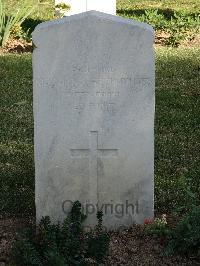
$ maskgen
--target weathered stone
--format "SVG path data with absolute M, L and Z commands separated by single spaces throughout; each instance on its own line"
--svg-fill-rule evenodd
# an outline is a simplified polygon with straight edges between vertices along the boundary
M 94 225 L 96 221 L 94 206 L 98 205 L 104 212 L 104 223 L 109 229 L 124 226 L 130 226 L 134 223 L 143 223 L 144 219 L 149 219 L 153 217 L 153 188 L 154 154 L 154 61 L 153 43 L 154 35 L 152 28 L 146 24 L 94 11 L 91 11 L 51 22 L 43 23 L 37 27 L 33 35 L 33 40 L 36 47 L 33 57 L 34 91 L 35 148 L 36 186 L 36 211 L 38 220 L 43 216 L 48 215 L 55 221 L 64 219 L 70 207 L 69 202 L 78 200 L 84 204 L 86 213 L 90 206 L 90 213 L 85 225 Z

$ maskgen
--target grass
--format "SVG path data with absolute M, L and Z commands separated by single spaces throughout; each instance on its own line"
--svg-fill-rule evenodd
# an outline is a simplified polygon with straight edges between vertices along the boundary
M 118 13 L 120 13 L 126 10 L 138 10 L 153 9 L 181 11 L 186 11 L 189 13 L 199 13 L 200 9 L 199 0 L 175 0 L 177 1 L 171 0 L 121 0 L 117 0 L 117 7 Z M 34 3 L 40 3 L 40 5 L 37 11 L 33 16 L 32 18 L 40 18 L 38 19 L 45 20 L 51 18 L 54 12 L 54 0 L 28 0 L 30 1 L 30 5 Z M 6 0 L 6 4 L 8 8 L 8 12 L 12 12 L 19 4 L 20 0 Z
M 164 10 L 168 9 L 169 10 L 182 11 L 184 10 L 190 12 L 195 13 L 200 11 L 199 0 L 175 0 L 177 1 L 171 0 L 118 0 L 117 3 L 118 12 L 120 10 L 127 10 L 127 9 L 131 10 L 136 9 L 140 10 L 147 9 L 153 9 L 151 8 L 157 9 L 155 8 Z
M 54 5 L 55 1 L 53 0 L 29 0 L 30 6 L 32 6 L 38 4 L 38 8 L 36 10 L 31 16 L 30 18 L 36 20 L 43 20 L 41 21 L 52 19 L 54 15 Z M 19 7 L 22 0 L 6 0 L 6 4 L 7 10 L 8 13 L 12 13 L 17 7 Z
M 156 94 L 157 99 L 156 106 L 156 152 L 155 156 L 156 162 L 156 200 L 157 208 L 169 211 L 178 204 L 183 206 L 187 199 L 186 195 L 186 191 L 189 187 L 200 196 L 200 182 L 199 178 L 200 172 L 200 158 L 199 154 L 200 148 L 200 89 L 200 49 L 167 49 L 161 48 L 157 50 L 157 68 L 156 75 L 157 79 Z
M 3 210 L 11 213 L 28 212 L 34 212 L 34 174 L 33 151 L 33 126 L 32 103 L 32 76 L 31 55 L 26 55 L 22 56 L 18 55 L 6 55 L 0 57 L 0 90 L 1 94 L 0 101 L 0 119 L 1 123 L 0 134 L 0 200 L 0 214 Z
M 197 0 L 182 0 L 174 1 L 170 0 L 160 1 L 150 1 L 122 0 L 118 0 L 118 15 L 122 16 L 126 18 L 134 19 L 143 22 L 145 22 L 153 26 L 156 31 L 156 37 L 162 32 L 166 33 L 165 34 L 165 38 L 160 42 L 165 45 L 177 46 L 186 41 L 190 41 L 196 38 L 197 34 L 200 34 L 200 6 Z
M 200 193 L 200 159 L 199 155 L 200 145 L 200 94 L 199 90 L 200 80 L 200 49 L 190 48 L 184 49 L 160 48 L 155 51 L 157 59 L 156 64 L 156 138 L 155 173 L 156 209 L 163 212 L 169 212 L 178 205 L 184 204 L 186 199 L 185 192 L 186 186 L 191 186 L 193 191 Z M 6 54 L 0 57 L 0 90 L 1 94 L 0 101 L 0 118 L 2 125 L 0 131 L 0 204 L 0 213 L 22 214 L 23 213 L 34 214 L 34 173 L 33 150 L 33 126 L 32 103 L 32 75 L 31 54 L 18 55 Z
M 135 0 L 117 0 L 117 14 L 126 18 L 134 19 L 143 22 L 150 24 L 155 28 L 157 34 L 156 36 L 163 32 L 165 33 L 165 37 L 158 41 L 165 45 L 178 46 L 183 42 L 187 42 L 195 39 L 196 35 L 200 33 L 200 9 L 199 0 L 180 0 L 176 1 L 170 0 L 141 0 L 143 1 Z M 31 17 L 24 22 L 22 26 L 25 36 L 29 31 L 27 38 L 30 38 L 30 33 L 34 30 L 35 26 L 45 20 L 53 19 L 54 15 L 54 0 L 29 0 L 30 6 L 34 4 L 39 3 L 38 7 L 35 13 L 31 15 Z M 19 6 L 21 1 L 15 0 L 6 0 L 7 10 L 7 14 L 11 13 Z
M 132 17 L 136 17 L 145 13 L 145 10 L 154 10 L 158 9 L 161 14 L 162 12 L 165 16 L 165 19 L 169 20 L 173 16 L 175 12 L 182 12 L 187 14 L 198 15 L 200 14 L 200 9 L 199 0 L 176 0 L 178 1 L 170 0 L 141 0 L 143 1 L 135 0 L 117 0 L 117 11 L 118 15 L 126 16 L 130 18 Z M 38 9 L 36 11 L 31 17 L 32 19 L 39 20 L 45 20 L 52 19 L 54 14 L 54 0 L 29 0 L 31 5 L 39 3 Z M 16 9 L 20 2 L 19 0 L 6 0 L 6 4 L 8 12 L 9 13 Z

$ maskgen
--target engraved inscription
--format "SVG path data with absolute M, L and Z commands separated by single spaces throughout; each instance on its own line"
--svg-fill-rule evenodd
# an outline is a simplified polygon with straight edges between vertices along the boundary
M 75 80 L 71 81 L 67 80 L 40 82 L 40 86 L 48 88 L 51 87 L 55 93 L 58 98 L 61 94 L 63 98 L 62 101 L 63 103 L 68 102 L 72 109 L 76 112 L 80 113 L 84 111 L 95 111 L 95 109 L 99 110 L 103 112 L 115 115 L 120 105 L 119 103 L 122 98 L 125 91 L 132 97 L 135 91 L 145 90 L 149 87 L 152 87 L 153 83 L 152 79 L 148 77 L 135 77 L 129 76 L 123 75 L 125 76 L 114 78 L 108 78 L 110 77 L 102 78 L 94 78 L 91 80 L 87 79 L 81 84 Z M 90 99 L 89 101 L 85 100 L 89 97 Z M 85 90 L 81 88 L 89 88 Z M 70 103 L 68 100 L 69 97 Z
M 105 65 L 99 65 L 95 67 L 83 66 L 72 66 L 72 70 L 73 72 L 88 73 L 94 72 L 97 73 L 104 73 L 109 74 L 107 73 L 112 73 L 116 70 L 112 67 L 108 67 Z
M 97 91 L 96 94 L 97 97 L 109 97 L 110 98 L 115 97 L 119 97 L 120 96 L 120 92 L 118 91 Z
M 116 103 L 110 102 L 90 102 L 89 105 L 90 109 L 95 108 L 99 109 L 103 111 L 106 111 L 110 113 L 115 113 L 116 111 Z

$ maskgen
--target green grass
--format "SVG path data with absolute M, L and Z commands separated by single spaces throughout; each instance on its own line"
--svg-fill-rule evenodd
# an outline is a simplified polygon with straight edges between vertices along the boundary
M 29 0 L 30 6 L 34 6 L 34 5 L 38 4 L 38 7 L 35 12 L 31 15 L 31 19 L 38 20 L 43 20 L 41 21 L 52 19 L 54 15 L 54 5 L 55 1 L 53 0 Z M 8 14 L 9 14 L 16 10 L 17 7 L 19 7 L 22 0 L 4 0 L 6 4 Z
M 31 55 L 26 55 L 22 56 L 16 55 L 6 55 L 0 57 L 0 91 L 1 95 L 0 100 L 0 121 L 1 121 L 0 136 L 0 214 L 3 210 L 12 213 L 28 212 L 30 213 L 34 211 L 34 174 L 33 151 L 33 126 L 32 103 L 32 76 Z
M 157 50 L 156 93 L 156 152 L 155 156 L 156 162 L 156 204 L 158 209 L 170 210 L 175 207 L 178 203 L 183 205 L 187 199 L 185 191 L 190 185 L 194 191 L 200 196 L 200 157 L 199 153 L 200 149 L 200 75 L 200 49 L 161 49 Z
M 190 13 L 199 13 L 200 9 L 199 0 L 175 0 L 177 1 L 171 0 L 117 0 L 117 6 L 118 12 L 124 11 L 127 10 L 134 10 L 155 9 L 166 10 L 166 9 L 170 10 L 181 11 L 186 11 Z M 40 9 L 39 7 L 37 11 L 33 16 L 33 18 L 38 18 L 42 20 L 43 20 L 47 19 L 51 17 L 54 11 L 54 0 L 30 0 L 30 4 L 35 3 L 40 3 Z M 11 11 L 17 8 L 15 7 L 18 6 L 20 1 L 18 0 L 6 0 L 6 4 L 9 12 L 13 12 Z
M 160 211 L 170 211 L 178 205 L 184 204 L 186 198 L 185 191 L 186 185 L 191 185 L 192 189 L 200 194 L 200 157 L 199 153 L 200 149 L 200 93 L 199 89 L 200 85 L 200 49 L 185 49 L 159 48 L 156 52 L 157 61 L 156 66 L 156 137 L 155 172 L 156 209 Z M 0 118 L 1 122 L 0 141 L 0 213 L 6 212 L 19 214 L 24 213 L 34 213 L 34 173 L 33 150 L 33 126 L 32 103 L 32 73 L 31 54 L 17 55 L 6 54 L 0 57 L 0 90 L 1 94 L 0 101 Z
M 200 15 L 200 7 L 199 0 L 154 0 L 117 0 L 117 14 L 131 18 L 134 17 L 136 18 L 145 13 L 145 10 L 157 10 L 165 16 L 165 19 L 169 20 L 173 16 L 175 12 L 181 13 L 185 13 L 188 15 Z M 31 5 L 39 3 L 38 9 L 36 11 L 31 17 L 32 19 L 41 20 L 47 20 L 53 18 L 54 12 L 54 0 L 29 0 L 30 4 Z M 8 12 L 9 13 L 13 12 L 19 4 L 21 2 L 18 0 L 6 0 L 6 4 Z
M 126 18 L 134 19 L 143 22 L 145 22 L 151 25 L 155 28 L 156 32 L 161 31 L 166 32 L 168 37 L 161 40 L 161 43 L 165 45 L 177 46 L 184 41 L 193 40 L 197 34 L 200 34 L 200 7 L 199 0 L 180 0 L 176 1 L 172 0 L 141 0 L 143 1 L 135 0 L 117 0 L 117 14 Z M 54 17 L 54 0 L 28 0 L 30 5 L 30 6 L 34 4 L 39 3 L 37 10 L 32 14 L 30 18 L 25 21 L 22 26 L 25 35 L 29 32 L 27 37 L 30 38 L 30 34 L 34 29 L 37 24 L 43 21 L 51 19 Z M 17 7 L 20 6 L 20 1 L 16 0 L 6 0 L 7 12 L 9 14 L 16 10 Z
M 195 38 L 197 34 L 200 34 L 200 7 L 199 0 L 182 0 L 174 1 L 170 0 L 160 1 L 148 1 L 122 0 L 118 0 L 118 15 L 122 16 L 126 18 L 134 19 L 143 22 L 145 22 L 153 26 L 157 34 L 159 30 L 165 32 L 169 37 L 163 40 L 162 39 L 162 44 L 174 46 L 178 46 L 180 44 L 184 41 L 189 41 Z
M 150 9 L 155 8 L 164 10 L 169 9 L 179 11 L 183 11 L 183 10 L 194 13 L 197 12 L 199 12 L 200 10 L 199 0 L 152 0 L 118 0 L 117 2 L 117 6 L 118 10 L 123 10 L 130 9 L 128 10 L 138 9 L 142 10 L 143 9 Z

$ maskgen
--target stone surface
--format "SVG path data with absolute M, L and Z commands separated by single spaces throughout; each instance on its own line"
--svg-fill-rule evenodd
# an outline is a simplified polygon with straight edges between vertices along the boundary
M 82 201 L 85 212 L 89 213 L 86 225 L 94 225 L 96 221 L 95 217 L 96 205 L 105 212 L 104 221 L 105 226 L 110 229 L 115 229 L 121 226 L 129 226 L 135 223 L 143 223 L 145 219 L 153 218 L 153 194 L 154 150 L 154 61 L 153 43 L 154 37 L 153 29 L 146 24 L 94 11 L 84 13 L 64 18 L 60 20 L 40 24 L 33 33 L 33 40 L 36 47 L 33 56 L 34 92 L 34 128 L 36 183 L 36 211 L 38 220 L 43 216 L 48 215 L 55 221 L 64 219 L 71 206 L 70 201 Z
M 55 3 L 56 5 L 60 3 L 63 3 L 70 4 L 71 8 L 70 11 L 66 12 L 65 15 L 72 15 L 87 11 L 94 10 L 104 12 L 106 13 L 115 15 L 116 13 L 116 0 L 56 0 Z

